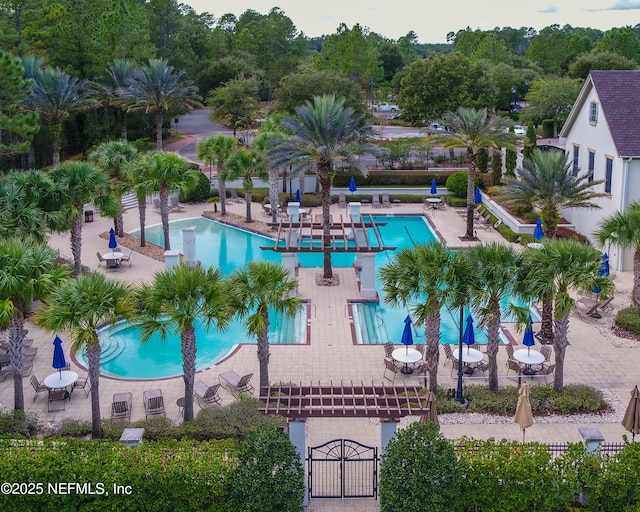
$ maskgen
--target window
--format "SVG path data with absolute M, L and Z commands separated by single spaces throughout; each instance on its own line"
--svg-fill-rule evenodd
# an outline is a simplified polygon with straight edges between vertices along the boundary
M 611 193 L 612 185 L 613 160 L 610 158 L 606 158 L 605 179 L 605 184 L 604 182 L 605 189 L 605 193 Z
M 573 148 L 573 176 L 577 175 L 579 166 L 579 146 L 574 145 Z
M 598 118 L 598 103 L 594 102 L 591 102 L 590 106 L 589 115 L 589 122 L 593 124 L 597 124 Z
M 588 155 L 588 182 L 592 182 L 594 180 L 595 160 L 595 152 L 591 151 L 589 151 Z

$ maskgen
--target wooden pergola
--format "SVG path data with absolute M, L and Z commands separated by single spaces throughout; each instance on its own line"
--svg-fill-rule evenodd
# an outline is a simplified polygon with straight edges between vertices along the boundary
M 264 404 L 259 410 L 265 414 L 277 414 L 293 419 L 316 417 L 345 418 L 366 417 L 397 421 L 399 418 L 409 415 L 425 415 L 429 410 L 422 386 L 413 385 L 393 386 L 349 382 L 341 383 L 286 385 L 272 385 L 262 388 L 260 399 Z

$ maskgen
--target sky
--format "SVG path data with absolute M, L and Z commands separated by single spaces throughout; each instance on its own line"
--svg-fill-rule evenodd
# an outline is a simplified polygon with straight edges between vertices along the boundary
M 229 12 L 238 16 L 249 8 L 265 15 L 274 7 L 278 7 L 293 21 L 297 29 L 309 37 L 333 34 L 342 22 L 350 28 L 357 23 L 390 39 L 397 39 L 412 31 L 416 33 L 420 43 L 445 43 L 447 33 L 467 28 L 489 30 L 498 27 L 533 27 L 536 31 L 553 24 L 587 27 L 603 30 L 640 23 L 640 0 L 470 0 L 328 0 L 316 2 L 301 0 L 181 0 L 199 12 L 208 12 L 217 18 Z

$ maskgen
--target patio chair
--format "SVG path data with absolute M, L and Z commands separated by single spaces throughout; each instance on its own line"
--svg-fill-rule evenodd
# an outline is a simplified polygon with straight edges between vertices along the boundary
M 543 345 L 540 349 L 540 353 L 545 357 L 545 362 L 550 362 L 551 355 L 552 353 L 552 349 L 551 347 L 547 345 Z
M 100 252 L 98 252 L 100 251 L 96 252 L 97 257 L 99 261 L 99 267 L 102 262 L 105 262 L 105 264 L 108 264 L 108 260 L 104 259 Z
M 397 374 L 401 368 L 397 366 L 391 359 L 385 358 L 384 361 L 385 368 L 384 370 L 383 377 L 389 380 L 393 383 L 395 382 L 395 378 Z M 392 378 L 387 375 L 387 371 L 391 372 Z
M 489 369 L 489 364 L 488 362 L 483 360 L 475 365 L 474 367 L 474 371 L 480 371 L 483 373 L 483 377 Z
M 177 212 L 183 212 L 187 209 L 182 205 L 180 204 L 177 197 L 172 195 L 169 199 L 170 211 Z
M 130 250 L 128 255 L 123 255 L 120 260 L 122 264 L 122 262 L 127 262 L 131 268 L 132 264 L 131 260 L 132 252 L 134 251 Z
M 159 415 L 166 416 L 162 393 L 161 389 L 154 389 L 156 390 L 144 391 L 143 396 L 145 411 L 145 417 L 147 418 L 150 416 Z
M 505 346 L 505 350 L 507 354 L 508 358 L 508 360 L 514 360 L 514 350 L 512 345 L 508 344 L 506 345 Z
M 44 392 L 48 392 L 49 390 L 44 384 L 40 383 L 36 376 L 35 375 L 31 375 L 30 380 L 30 382 L 35 391 L 35 393 L 33 401 L 35 401 L 36 397 L 37 397 L 38 393 Z
M 345 193 L 339 193 L 339 201 L 338 199 L 339 207 L 342 208 L 346 208 L 347 206 L 346 197 Z
M 52 389 L 48 391 L 48 412 L 51 412 L 51 403 L 62 403 L 62 410 L 66 409 L 65 408 L 65 403 L 68 397 L 68 393 L 66 393 L 64 389 Z M 59 409 L 53 409 L 56 410 L 61 410 Z
M 250 383 L 253 373 L 247 374 L 241 377 L 232 370 L 219 374 L 220 383 L 226 388 L 229 389 L 236 398 L 240 393 L 245 392 L 253 393 L 255 387 Z
M 161 203 L 159 199 L 158 198 L 154 198 L 153 201 L 153 208 L 154 212 L 159 213 L 160 213 L 161 209 Z
M 390 202 L 388 193 L 384 193 L 383 195 L 382 193 L 382 207 L 386 208 L 390 208 L 391 206 L 391 202 Z
M 522 374 L 522 368 L 520 364 L 514 359 L 509 359 L 507 362 L 507 376 L 509 373 L 509 371 L 513 371 L 520 377 Z
M 547 365 L 543 365 L 541 369 L 537 371 L 536 376 L 543 376 L 545 381 L 545 384 L 548 384 L 547 379 L 548 376 L 553 374 L 553 373 L 555 369 L 555 364 Z
M 122 419 L 126 418 L 130 421 L 131 410 L 132 402 L 132 392 L 125 392 L 123 393 L 117 393 L 113 395 L 111 411 L 111 419 Z
M 222 400 L 218 393 L 219 392 L 220 384 L 209 386 L 203 381 L 196 381 L 194 385 L 194 393 L 198 400 L 200 406 L 203 407 L 202 404 L 208 405 L 215 404 L 220 405 Z
M 390 342 L 386 342 L 385 344 L 384 342 L 385 356 L 389 358 L 393 357 L 392 356 L 392 353 L 394 349 L 394 344 Z
M 76 381 L 73 386 L 73 389 L 81 389 L 85 392 L 85 397 L 87 397 L 91 388 L 90 383 L 88 377 L 79 377 Z
M 446 359 L 445 360 L 444 365 L 446 365 L 450 361 L 455 368 L 457 365 L 457 361 L 458 360 L 453 357 L 453 353 L 450 345 L 448 344 L 444 344 L 443 347 L 445 354 Z
M 381 207 L 379 194 L 373 194 L 372 197 L 372 208 L 379 208 Z
M 0 382 L 1 382 L 5 381 L 8 376 L 13 375 L 13 370 L 11 365 L 10 364 L 1 368 L 0 369 Z

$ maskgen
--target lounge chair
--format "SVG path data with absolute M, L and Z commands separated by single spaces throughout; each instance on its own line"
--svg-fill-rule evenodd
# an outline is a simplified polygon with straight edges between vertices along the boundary
M 390 202 L 388 193 L 384 193 L 383 195 L 382 193 L 382 207 L 386 208 L 390 208 L 391 206 L 391 202 Z
M 132 252 L 134 251 L 130 250 L 128 255 L 124 255 L 120 258 L 120 262 L 127 262 L 131 268 L 132 264 L 131 260 Z
M 154 389 L 156 390 L 144 391 L 143 396 L 145 411 L 145 417 L 147 418 L 150 416 L 159 415 L 166 416 L 162 393 L 161 389 Z
M 48 392 L 50 390 L 44 384 L 40 383 L 35 375 L 31 375 L 30 382 L 35 391 L 35 393 L 33 401 L 35 401 L 36 397 L 37 397 L 38 393 L 44 392 Z
M 342 208 L 346 208 L 347 206 L 346 197 L 345 193 L 339 193 L 339 207 Z
M 48 392 L 48 412 L 51 412 L 51 404 L 57 402 L 63 404 L 62 409 L 63 411 L 65 408 L 65 403 L 68 398 L 68 393 L 63 389 L 49 389 Z M 59 409 L 53 409 L 56 410 L 61 410 Z
M 132 392 L 125 392 L 123 393 L 117 393 L 113 395 L 112 405 L 111 410 L 111 417 L 114 419 L 122 419 L 126 418 L 130 421 L 131 410 L 132 402 Z
M 613 296 L 605 301 L 598 304 L 598 306 L 597 310 L 602 313 L 603 316 L 608 314 L 612 312 L 614 307 L 610 305 L 613 299 Z
M 172 195 L 169 199 L 169 201 L 170 211 L 177 212 L 183 212 L 187 209 L 182 205 L 180 204 L 177 197 Z
M 0 368 L 0 382 L 1 382 L 5 381 L 8 376 L 13 375 L 13 369 L 11 365 L 7 365 Z
M 381 207 L 379 194 L 373 194 L 372 197 L 372 208 L 379 208 Z
M 598 318 L 601 316 L 597 312 L 599 305 L 597 302 L 593 303 L 589 303 L 585 304 L 586 299 L 580 299 L 578 302 L 578 306 L 575 310 L 575 312 L 579 317 L 582 320 L 587 323 L 590 323 L 594 318 Z
M 194 393 L 197 398 L 199 403 L 201 407 L 208 405 L 215 404 L 220 405 L 222 401 L 218 393 L 220 386 L 220 384 L 209 386 L 203 381 L 196 381 L 194 385 Z
M 250 382 L 253 375 L 253 373 L 248 374 L 241 377 L 232 370 L 219 375 L 220 383 L 226 388 L 230 390 L 232 394 L 236 397 L 242 392 L 246 392 L 253 393 L 254 387 Z

